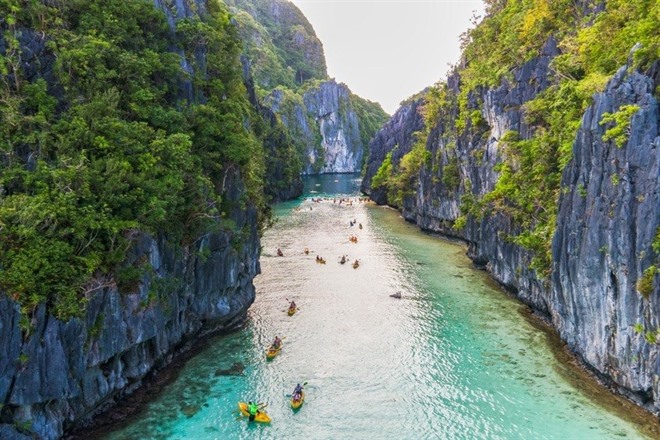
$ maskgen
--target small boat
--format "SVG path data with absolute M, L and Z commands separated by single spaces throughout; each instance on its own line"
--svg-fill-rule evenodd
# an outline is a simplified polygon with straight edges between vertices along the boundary
M 280 354 L 282 348 L 281 346 L 278 348 L 273 348 L 272 346 L 267 350 L 266 351 L 266 356 L 267 360 L 271 360 Z
M 291 406 L 295 411 L 295 409 L 299 409 L 302 405 L 304 401 L 305 394 L 304 391 L 302 391 L 300 397 L 300 399 L 294 399 L 294 397 L 292 395 L 291 402 Z
M 354 269 L 357 269 L 359 266 L 359 261 L 357 260 L 352 264 L 354 265 L 352 265 Z
M 288 310 L 288 316 L 291 316 L 295 314 L 297 310 L 297 307 L 290 307 Z
M 256 415 L 254 421 L 261 423 L 270 423 L 271 419 L 266 413 L 261 410 L 259 410 Z M 238 402 L 238 406 L 240 411 L 243 416 L 248 417 L 250 416 L 247 406 L 247 402 Z

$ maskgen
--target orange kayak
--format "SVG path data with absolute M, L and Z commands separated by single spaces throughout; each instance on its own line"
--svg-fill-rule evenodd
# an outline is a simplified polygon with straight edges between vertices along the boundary
M 267 360 L 271 360 L 275 357 L 280 354 L 282 348 L 280 345 L 280 347 L 276 349 L 271 347 L 267 350 L 266 351 L 266 356 Z
M 293 307 L 295 308 L 289 308 L 287 313 L 288 313 L 289 316 L 291 316 L 296 313 L 297 309 L 297 307 Z
M 301 392 L 301 396 L 300 399 L 294 399 L 294 397 L 292 395 L 291 402 L 291 407 L 294 409 L 299 409 L 302 405 L 304 401 L 305 393 L 303 392 L 305 391 Z
M 256 415 L 254 420 L 255 422 L 266 423 L 270 423 L 271 419 L 266 413 L 261 410 L 259 410 Z M 238 406 L 240 411 L 243 416 L 248 417 L 249 417 L 249 413 L 247 407 L 247 403 L 243 402 L 238 402 Z

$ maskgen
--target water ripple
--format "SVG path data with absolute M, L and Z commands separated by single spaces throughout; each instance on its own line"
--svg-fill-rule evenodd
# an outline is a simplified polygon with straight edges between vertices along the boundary
M 395 212 L 358 202 L 350 206 L 328 200 L 318 203 L 308 200 L 276 207 L 277 224 L 263 236 L 262 273 L 255 281 L 258 298 L 248 314 L 248 325 L 240 332 L 216 339 L 206 352 L 191 360 L 179 378 L 129 426 L 108 436 L 113 439 L 276 439 L 295 438 L 328 439 L 517 439 L 612 438 L 622 433 L 629 438 L 640 438 L 633 426 L 593 405 L 557 374 L 544 337 L 516 312 L 520 306 L 490 285 L 482 274 L 473 270 L 461 247 L 423 235 L 414 227 L 403 222 Z M 250 424 L 235 417 L 236 401 L 250 399 L 268 403 L 267 411 L 274 420 L 270 427 Z M 285 395 L 301 382 L 307 382 L 305 405 L 294 414 Z M 285 338 L 281 355 L 267 363 L 264 351 L 276 334 Z M 358 269 L 338 263 L 342 254 L 361 263 Z M 301 309 L 290 318 L 286 313 L 287 301 L 293 299 Z M 233 375 L 217 374 L 234 366 L 245 368 Z M 354 186 L 355 180 L 323 183 Z M 326 259 L 326 264 L 315 263 L 316 254 Z M 326 197 L 322 185 L 315 197 Z M 388 296 L 400 290 L 401 300 Z M 359 238 L 356 244 L 349 240 L 351 234 Z M 285 256 L 276 256 L 279 247 Z

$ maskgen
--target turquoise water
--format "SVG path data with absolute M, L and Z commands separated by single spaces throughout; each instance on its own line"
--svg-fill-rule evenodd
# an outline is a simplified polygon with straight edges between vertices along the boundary
M 255 281 L 258 297 L 249 312 L 248 324 L 241 331 L 213 339 L 207 349 L 189 361 L 177 380 L 166 388 L 132 423 L 103 437 L 107 439 L 428 439 L 577 439 L 644 438 L 636 425 L 603 408 L 619 404 L 602 396 L 596 404 L 592 392 L 578 387 L 595 387 L 570 378 L 570 369 L 553 354 L 551 338 L 528 321 L 521 305 L 495 286 L 484 273 L 473 269 L 463 247 L 421 233 L 415 226 L 405 223 L 394 210 L 355 201 L 351 205 L 307 199 L 275 206 L 276 224 L 263 236 L 262 273 Z M 307 179 L 307 196 L 357 195 L 358 179 L 350 174 Z M 251 399 L 266 403 L 271 425 L 249 423 L 235 414 L 237 401 Z M 298 382 L 307 382 L 305 403 L 298 412 L 291 411 L 287 396 Z M 285 338 L 281 354 L 271 362 L 265 360 L 264 349 L 276 335 Z M 287 301 L 294 298 L 300 309 L 292 318 L 286 315 Z M 341 254 L 360 261 L 359 268 L 338 264 Z M 316 254 L 326 259 L 327 265 L 315 263 Z M 347 240 L 352 233 L 359 238 L 356 244 Z M 220 375 L 233 366 L 235 375 Z M 353 218 L 364 227 L 348 226 Z M 388 297 L 400 290 L 402 299 Z M 276 257 L 278 246 L 285 257 Z

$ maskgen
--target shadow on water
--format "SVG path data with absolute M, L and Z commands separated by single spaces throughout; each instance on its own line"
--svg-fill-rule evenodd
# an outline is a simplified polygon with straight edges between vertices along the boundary
M 347 196 L 354 197 L 358 195 L 361 182 L 360 173 L 349 173 L 347 174 L 329 174 L 306 176 L 304 180 L 304 186 L 303 195 L 311 197 L 336 197 Z
M 651 439 L 660 439 L 660 420 L 659 419 L 621 395 L 614 389 L 609 387 L 587 368 L 583 362 L 569 349 L 565 342 L 561 340 L 558 333 L 548 322 L 536 315 L 527 307 L 522 307 L 519 311 L 528 322 L 546 336 L 547 343 L 557 361 L 553 368 L 561 377 L 569 383 L 580 393 L 605 410 L 616 415 L 634 425 L 639 432 Z

